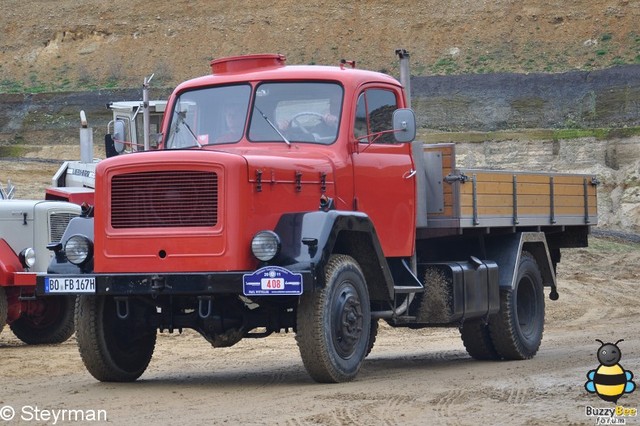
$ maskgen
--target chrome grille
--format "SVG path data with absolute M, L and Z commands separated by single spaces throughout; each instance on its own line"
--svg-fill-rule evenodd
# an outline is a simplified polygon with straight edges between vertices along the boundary
M 218 220 L 218 174 L 214 172 L 180 170 L 178 171 L 157 171 L 132 173 L 113 176 L 111 183 L 111 227 L 116 228 L 184 227 L 216 226 Z
M 69 212 L 54 212 L 49 214 L 49 242 L 60 242 L 65 231 L 70 220 L 78 215 L 77 213 Z

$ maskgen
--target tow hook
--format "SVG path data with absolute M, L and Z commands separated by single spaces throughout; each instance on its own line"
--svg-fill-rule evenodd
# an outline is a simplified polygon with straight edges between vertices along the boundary
M 198 314 L 201 319 L 207 319 L 211 315 L 212 311 L 212 296 L 198 296 L 199 305 L 198 308 Z
M 128 319 L 129 315 L 129 298 L 127 297 L 116 297 L 114 298 L 116 305 L 116 313 L 118 318 L 122 320 Z

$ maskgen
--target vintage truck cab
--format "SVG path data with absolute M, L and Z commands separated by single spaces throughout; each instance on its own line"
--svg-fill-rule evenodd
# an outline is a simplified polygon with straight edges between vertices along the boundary
M 586 245 L 589 226 L 597 221 L 593 177 L 457 169 L 453 145 L 424 146 L 415 140 L 415 117 L 407 105 L 406 85 L 385 74 L 357 69 L 345 60 L 338 66 L 287 66 L 283 55 L 269 54 L 222 58 L 211 62 L 212 74 L 180 84 L 170 97 L 162 124 L 163 138 L 158 150 L 108 158 L 96 166 L 95 204 L 70 223 L 47 274 L 37 277 L 39 295 L 77 294 L 77 339 L 85 367 L 101 381 L 131 381 L 141 376 L 151 359 L 158 330 L 196 329 L 215 347 L 232 345 L 244 338 L 264 337 L 285 330 L 294 330 L 304 365 L 315 381 L 339 382 L 353 379 L 374 344 L 379 318 L 396 327 L 458 326 L 470 355 L 483 359 L 527 359 L 539 350 L 544 322 L 544 286 L 557 299 L 554 265 L 560 260 L 560 248 Z

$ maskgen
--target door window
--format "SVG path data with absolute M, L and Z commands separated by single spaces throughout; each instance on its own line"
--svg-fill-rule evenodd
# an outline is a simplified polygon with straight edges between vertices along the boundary
M 392 91 L 380 89 L 368 89 L 360 95 L 357 104 L 354 128 L 355 137 L 361 142 L 368 143 L 393 143 L 394 138 L 392 133 L 379 133 L 393 129 L 393 113 L 397 108 L 396 96 Z

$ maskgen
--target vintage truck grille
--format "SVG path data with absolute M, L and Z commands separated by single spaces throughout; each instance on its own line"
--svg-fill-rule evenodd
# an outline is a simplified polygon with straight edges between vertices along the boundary
M 49 214 L 49 242 L 60 242 L 65 231 L 70 220 L 78 215 L 77 213 L 69 212 L 57 212 Z
M 157 171 L 132 173 L 113 176 L 111 184 L 111 227 L 116 228 L 184 227 L 215 226 L 218 221 L 218 175 L 214 172 L 178 170 L 180 171 Z

